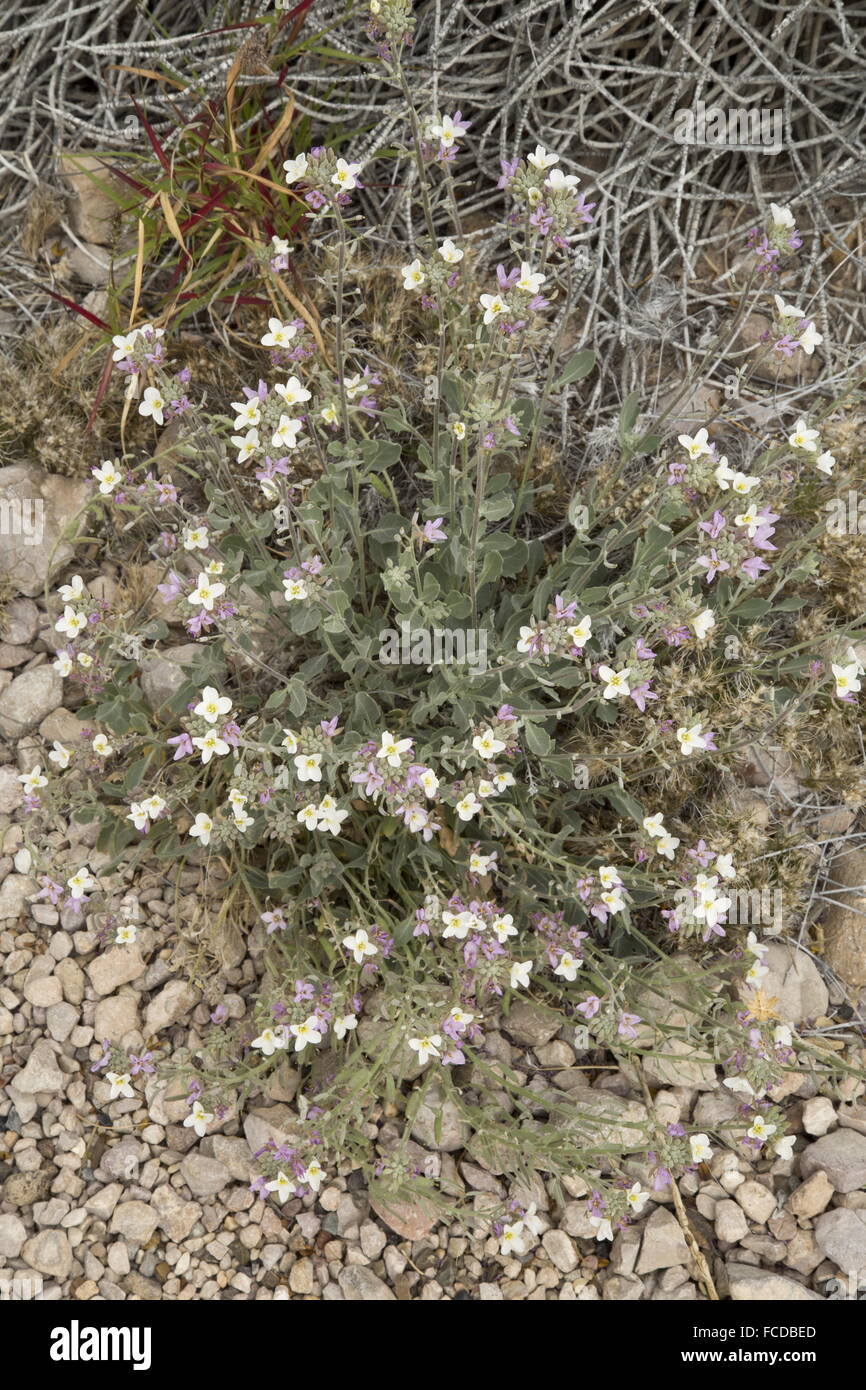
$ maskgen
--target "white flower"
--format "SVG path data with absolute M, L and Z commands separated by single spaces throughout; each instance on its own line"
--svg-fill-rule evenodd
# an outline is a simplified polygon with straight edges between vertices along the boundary
M 746 983 L 751 987 L 755 989 L 759 987 L 762 980 L 767 976 L 769 972 L 768 968 L 756 960 L 748 969 L 744 978 Z
M 586 642 L 590 639 L 592 619 L 588 615 L 580 619 L 579 623 L 567 629 L 567 634 L 576 648 L 582 649 Z
M 110 1086 L 110 1101 L 119 1097 L 134 1098 L 135 1093 L 131 1085 L 131 1075 L 127 1073 L 119 1073 L 112 1071 L 106 1073 L 106 1079 Z
M 666 833 L 663 823 L 663 812 L 658 812 L 653 815 L 645 817 L 642 822 L 643 828 L 647 834 L 653 837 L 659 837 L 665 835 Z
M 706 609 L 690 620 L 696 636 L 699 641 L 703 641 L 706 637 L 708 633 L 715 625 L 716 620 L 712 609 Z
M 624 668 L 617 672 L 607 665 L 600 665 L 598 669 L 598 677 L 605 682 L 605 688 L 602 693 L 603 699 L 613 699 L 628 695 L 631 691 L 627 679 L 631 668 Z
M 289 729 L 283 728 L 282 732 L 284 736 L 282 742 L 282 746 L 285 747 L 290 755 L 296 754 L 298 747 L 298 742 L 296 734 Z
M 767 1124 L 762 1116 L 758 1115 L 754 1117 L 752 1125 L 747 1131 L 748 1137 L 758 1140 L 762 1143 L 776 1132 L 777 1126 L 773 1124 Z
M 561 957 L 558 964 L 553 971 L 554 975 L 558 976 L 572 983 L 576 978 L 578 969 L 582 966 L 582 960 L 573 956 L 570 952 L 565 951 Z
M 511 990 L 519 988 L 528 988 L 529 984 L 529 977 L 533 964 L 531 960 L 520 962 L 514 962 L 511 967 L 509 981 Z
M 561 169 L 553 169 L 544 182 L 545 186 L 553 192 L 572 191 L 577 188 L 581 178 L 573 174 L 565 174 Z
M 344 948 L 350 952 L 357 964 L 363 964 L 366 958 L 377 955 L 379 950 L 378 946 L 370 940 L 368 933 L 365 929 L 359 928 L 352 934 L 343 939 L 342 944 Z
M 260 1036 L 252 1041 L 251 1046 L 260 1050 L 265 1057 L 272 1056 L 276 1051 L 287 1047 L 287 1038 L 284 1032 L 278 1033 L 270 1027 L 265 1027 Z
M 746 949 L 747 951 L 762 960 L 769 949 L 769 943 L 761 943 L 754 932 L 750 931 L 747 936 Z
M 424 1036 L 408 1039 L 408 1046 L 417 1053 L 419 1064 L 425 1065 L 431 1056 L 436 1057 L 441 1056 L 442 1037 L 436 1033 L 428 1036 Z
M 712 1156 L 713 1151 L 708 1141 L 707 1135 L 703 1133 L 699 1133 L 690 1136 L 689 1140 L 692 1163 L 698 1163 L 708 1161 Z
M 470 792 L 459 801 L 456 804 L 455 808 L 461 821 L 468 821 L 481 810 L 481 805 L 474 792 Z
M 201 812 L 196 815 L 194 822 L 188 832 L 191 837 L 198 838 L 201 846 L 207 846 L 210 841 L 210 836 L 214 828 L 213 820 L 205 813 Z
M 216 599 L 225 593 L 225 585 L 218 583 L 212 583 L 208 575 L 204 573 L 200 573 L 197 580 L 196 589 L 187 597 L 187 602 L 192 605 L 199 605 L 206 611 L 212 611 Z
M 233 816 L 233 822 L 236 828 L 240 832 L 244 832 L 254 824 L 254 818 L 246 812 L 244 808 L 234 809 Z
M 143 398 L 138 407 L 138 413 L 145 417 L 152 417 L 155 423 L 160 426 L 164 424 L 164 416 L 165 402 L 157 387 L 147 387 L 143 394 Z
M 52 664 L 53 667 L 63 679 L 68 677 L 73 667 L 73 662 L 68 653 L 63 652 L 59 654 Z
M 481 929 L 483 923 L 468 909 L 455 914 L 447 910 L 442 912 L 442 920 L 445 926 L 442 938 L 464 940 L 472 929 Z
M 192 1110 L 183 1121 L 183 1127 L 188 1127 L 193 1129 L 198 1138 L 205 1137 L 207 1125 L 213 1121 L 215 1117 L 213 1113 L 206 1112 L 200 1100 L 193 1101 Z
M 318 822 L 317 829 L 327 831 L 336 836 L 341 832 L 342 824 L 349 814 L 347 810 L 337 808 L 333 798 L 326 796 L 320 803 L 317 809 Z
M 773 1142 L 772 1147 L 777 1156 L 785 1161 L 790 1160 L 793 1156 L 793 1149 L 795 1141 L 795 1136 L 791 1135 L 787 1135 L 781 1137 Z
M 307 755 L 296 755 L 294 760 L 298 781 L 307 782 L 311 781 L 318 782 L 322 781 L 321 763 L 323 754 L 316 753 Z
M 632 1214 L 638 1216 L 641 1214 L 646 1204 L 650 1199 L 650 1193 L 644 1192 L 641 1188 L 640 1182 L 637 1180 L 627 1192 L 626 1199 Z
M 525 1253 L 525 1245 L 522 1235 L 524 1227 L 522 1220 L 513 1223 L 504 1225 L 500 1238 L 500 1252 L 504 1255 Z
M 157 818 L 165 809 L 167 804 L 164 798 L 155 794 L 150 797 L 145 799 L 141 804 L 152 820 Z
M 814 321 L 809 321 L 797 340 L 800 346 L 806 355 L 812 355 L 816 346 L 820 345 L 824 340 L 823 335 L 817 331 L 815 326 Z
M 740 472 L 735 472 L 731 482 L 731 490 L 738 495 L 747 495 L 755 488 L 760 486 L 760 478 Z
M 421 807 L 416 805 L 406 810 L 405 815 L 405 823 L 408 830 L 412 833 L 416 834 L 424 831 L 430 822 L 430 815 Z
M 298 822 L 304 825 L 307 829 L 311 831 L 316 829 L 318 825 L 318 812 L 316 806 L 311 803 L 302 808 L 297 814 L 296 818 Z
M 793 1043 L 793 1035 L 792 1030 L 787 1024 L 778 1024 L 774 1030 L 774 1043 L 778 1046 L 791 1047 Z
M 48 785 L 48 779 L 42 774 L 41 765 L 37 765 L 29 772 L 18 776 L 19 782 L 23 785 L 25 792 L 30 793 L 37 791 L 41 788 Z
M 515 283 L 515 288 L 524 293 L 536 295 L 547 278 L 544 274 L 533 272 L 528 262 L 522 261 L 520 269 L 520 274 Z
M 297 328 L 292 323 L 283 323 L 280 319 L 273 317 L 268 320 L 268 332 L 260 338 L 261 345 L 268 347 L 285 348 L 297 334 Z
M 818 447 L 819 432 L 807 426 L 802 416 L 797 422 L 794 431 L 788 438 L 788 444 L 793 448 L 817 453 Z
M 625 903 L 622 896 L 622 892 L 621 888 L 617 887 L 616 888 L 600 893 L 600 899 L 609 912 L 615 914 L 625 910 Z
M 58 591 L 58 595 L 64 604 L 69 604 L 84 597 L 84 581 L 80 575 L 74 575 L 69 584 L 64 584 L 59 587 Z
M 109 757 L 114 752 L 105 734 L 99 734 L 94 737 L 91 745 L 94 752 L 101 757 Z
M 49 752 L 48 759 L 56 764 L 62 770 L 68 767 L 72 756 L 71 751 L 64 746 L 60 741 L 54 739 L 53 746 L 53 751 Z
M 67 605 L 64 609 L 63 615 L 55 622 L 55 629 L 73 639 L 89 625 L 85 614 L 76 612 L 71 606 Z
M 788 228 L 792 228 L 795 224 L 794 216 L 789 207 L 770 202 L 770 212 L 774 226 Z
M 258 426 L 260 422 L 261 403 L 257 395 L 246 400 L 231 403 L 231 407 L 235 412 L 234 429 L 240 430 Z
M 816 458 L 816 468 L 828 476 L 832 476 L 836 461 L 835 456 L 829 451 L 824 451 Z
M 258 451 L 261 446 L 259 433 L 257 428 L 253 427 L 248 430 L 245 435 L 235 435 L 231 437 L 231 442 L 238 451 L 237 463 L 244 463 Z
M 491 929 L 497 937 L 500 944 L 505 944 L 508 938 L 518 935 L 517 930 L 513 923 L 513 918 L 512 914 L 503 914 L 494 919 L 491 925 Z
M 307 1166 L 301 1180 L 306 1183 L 313 1191 L 317 1193 L 325 1176 L 325 1173 L 318 1161 L 315 1159 Z
M 204 527 L 199 527 L 195 528 L 185 528 L 182 534 L 182 544 L 184 549 L 191 552 L 197 549 L 203 550 L 207 549 L 208 543 L 208 530 Z
M 140 803 L 133 802 L 130 806 L 130 810 L 126 818 L 131 821 L 137 831 L 146 831 L 149 823 L 149 817 L 147 811 L 142 807 Z
M 681 843 L 680 839 L 665 832 L 658 839 L 655 847 L 658 854 L 672 862 L 673 860 L 675 851 Z
M 203 718 L 210 724 L 216 723 L 221 716 L 228 714 L 232 707 L 232 702 L 229 697 L 223 696 L 213 687 L 208 686 L 203 689 L 199 703 L 194 708 L 194 713 Z
M 266 1190 L 275 1194 L 275 1195 L 281 1206 L 291 1197 L 295 1194 L 296 1190 L 295 1186 L 281 1169 L 278 1173 L 277 1178 L 265 1184 Z
M 400 274 L 403 278 L 403 289 L 420 289 L 427 278 L 427 274 L 417 257 L 407 265 L 400 266 Z
M 350 163 L 342 158 L 338 158 L 335 171 L 331 178 L 330 182 L 344 191 L 351 191 L 357 187 L 356 175 L 360 173 L 362 167 L 361 163 Z
M 283 448 L 292 450 L 298 447 L 298 435 L 303 429 L 302 422 L 291 418 L 287 415 L 281 414 L 277 428 L 272 437 L 272 445 L 276 448 Z
M 454 420 L 450 426 L 450 430 L 457 440 L 463 440 L 466 435 L 466 424 L 461 420 Z
M 798 307 L 785 302 L 781 295 L 777 293 L 774 296 L 778 318 L 783 319 L 790 318 L 799 320 L 806 318 L 806 314 Z
M 123 945 L 128 944 L 133 944 L 137 938 L 137 926 L 132 921 L 117 927 L 114 939 L 115 943 Z
M 358 1020 L 355 1014 L 352 1013 L 337 1017 L 333 1020 L 333 1033 L 338 1040 L 342 1040 L 348 1032 L 356 1029 Z
M 221 757 L 228 755 L 231 750 L 229 744 L 217 734 L 214 729 L 203 736 L 193 737 L 192 743 L 201 752 L 201 763 L 206 766 L 214 755 Z
M 836 695 L 840 696 L 858 692 L 861 688 L 861 683 L 858 677 L 860 673 L 856 664 L 844 665 L 836 663 L 831 663 L 831 670 L 836 682 Z
M 509 770 L 495 773 L 492 779 L 495 788 L 497 792 L 502 792 L 515 785 L 516 781 L 514 776 Z
M 300 180 L 306 172 L 308 167 L 307 155 L 302 153 L 296 157 L 286 160 L 283 165 L 283 169 L 286 175 L 286 181 L 289 185 Z
M 718 485 L 722 490 L 728 490 L 729 486 L 738 475 L 728 464 L 727 456 L 722 456 L 715 470 L 715 478 Z
M 291 376 L 285 384 L 277 384 L 274 388 L 275 392 L 280 395 L 287 405 L 292 406 L 303 403 L 311 399 L 311 394 L 302 384 L 296 376 Z
M 293 578 L 283 578 L 284 596 L 287 602 L 300 601 L 308 597 L 308 591 L 306 583 L 303 579 Z
M 685 434 L 678 436 L 678 441 L 692 459 L 705 455 L 709 455 L 711 451 L 708 439 L 708 432 L 706 428 L 700 428 L 694 437 L 689 436 Z
M 75 901 L 79 900 L 88 892 L 96 887 L 96 881 L 91 875 L 88 868 L 84 865 L 65 881 L 69 889 L 71 898 Z
M 481 294 L 480 303 L 484 309 L 483 324 L 488 325 L 494 322 L 496 318 L 507 311 L 507 304 L 500 294 Z
M 105 496 L 114 491 L 118 484 L 124 480 L 124 475 L 118 471 L 110 459 L 106 459 L 98 468 L 90 468 L 90 472 L 99 484 L 99 491 Z M 64 584 L 64 588 L 60 592 L 61 598 L 65 599 L 64 590 L 69 586 Z M 81 592 L 74 597 L 81 598 Z
M 457 247 L 451 238 L 446 238 L 438 249 L 438 255 L 449 265 L 457 264 L 463 258 L 464 254 L 463 250 Z
M 469 869 L 471 873 L 483 876 L 491 872 L 495 872 L 496 854 L 485 854 L 475 851 L 470 854 L 469 865 Z
M 604 889 L 609 889 L 618 887 L 622 885 L 622 880 L 616 868 L 611 865 L 601 865 L 598 870 L 598 877 L 601 884 Z
M 391 768 L 400 768 L 403 754 L 408 752 L 412 746 L 412 739 L 407 739 L 396 740 L 389 731 L 385 730 L 380 734 L 380 747 L 375 754 L 378 759 L 384 759 Z
M 115 350 L 112 355 L 112 359 L 115 363 L 120 362 L 131 356 L 135 342 L 141 330 L 134 327 L 125 334 L 115 335 L 112 339 L 112 343 Z
M 737 875 L 737 871 L 733 864 L 732 854 L 723 854 L 717 856 L 714 865 L 714 870 L 725 879 L 734 879 Z
M 755 1094 L 754 1089 L 746 1077 L 738 1076 L 724 1078 L 723 1084 L 733 1092 L 746 1095 L 753 1098 Z
M 489 760 L 505 750 L 506 746 L 505 741 L 497 737 L 489 726 L 488 726 L 472 739 L 472 748 L 482 757 Z
M 684 726 L 679 728 L 676 734 L 682 752 L 686 757 L 696 750 L 704 751 L 706 747 L 706 736 L 702 735 L 702 725 L 698 723 L 690 728 Z
M 439 788 L 439 780 L 435 773 L 431 769 L 427 768 L 419 777 L 419 783 L 428 798 L 434 798 Z
M 455 1026 L 462 1032 L 466 1028 L 474 1021 L 476 1015 L 464 1011 L 458 1005 L 450 1010 L 450 1017 Z
M 295 1052 L 301 1052 L 309 1045 L 314 1045 L 320 1043 L 323 1037 L 317 1015 L 312 1014 L 303 1023 L 290 1025 L 290 1031 L 295 1040 Z
M 595 1239 L 598 1241 L 613 1241 L 614 1235 L 610 1219 L 596 1216 L 590 1216 L 590 1222 L 595 1228 Z
M 439 121 L 430 123 L 428 127 L 429 134 L 440 140 L 441 144 L 447 149 L 455 145 L 459 137 L 465 134 L 467 127 L 459 122 L 455 122 L 451 116 L 445 115 Z
M 545 171 L 554 165 L 559 162 L 560 155 L 546 151 L 542 145 L 537 144 L 534 153 L 528 155 L 527 158 L 528 163 L 540 171 Z

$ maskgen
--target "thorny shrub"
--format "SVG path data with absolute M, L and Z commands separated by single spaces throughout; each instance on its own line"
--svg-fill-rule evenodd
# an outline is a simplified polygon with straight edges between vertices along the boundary
M 793 1151 L 780 1104 L 790 1073 L 846 1071 L 821 1042 L 780 1022 L 762 984 L 769 939 L 798 924 L 810 846 L 759 820 L 737 779 L 754 745 L 800 751 L 808 730 L 813 786 L 860 806 L 863 776 L 845 761 L 855 739 L 861 636 L 823 556 L 823 512 L 837 465 L 824 436 L 856 391 L 747 440 L 712 420 L 692 436 L 666 437 L 664 417 L 649 431 L 631 394 L 595 468 L 562 462 L 573 489 L 565 522 L 544 534 L 538 518 L 555 411 L 595 369 L 588 348 L 564 357 L 561 334 L 577 331 L 582 249 L 591 245 L 593 206 L 557 154 L 538 147 L 501 168 L 510 256 L 492 268 L 462 228 L 454 180 L 465 116 L 415 110 L 402 64 L 412 25 L 407 5 L 388 0 L 369 6 L 381 69 L 403 94 L 423 231 L 409 250 L 360 225 L 352 194 L 371 170 L 315 146 L 285 162 L 286 186 L 303 199 L 320 282 L 321 345 L 303 318 L 261 324 L 262 379 L 238 383 L 231 415 L 211 411 L 163 330 L 137 324 L 112 341 L 131 407 L 171 439 L 149 460 L 136 451 L 99 465 L 92 517 L 105 554 L 147 553 L 147 566 L 122 565 L 113 597 L 97 602 L 79 574 L 58 590 L 56 669 L 86 693 L 87 742 L 25 775 L 32 843 L 58 807 L 99 822 L 98 862 L 59 872 L 43 859 L 42 896 L 96 915 L 102 875 L 119 862 L 221 865 L 225 893 L 239 893 L 262 976 L 252 1012 L 238 1024 L 218 1002 L 200 1052 L 173 1057 L 94 1046 L 93 1068 L 120 1097 L 158 1068 L 188 1086 L 189 1124 L 201 1136 L 256 1098 L 290 1058 L 298 1070 L 294 1121 L 260 1152 L 257 1187 L 282 1202 L 314 1192 L 338 1164 L 360 1167 L 383 1201 L 454 1204 L 456 1194 L 410 1137 L 443 1138 L 529 1190 L 535 1171 L 587 1199 L 599 1240 L 722 1142 L 774 1163 Z M 774 329 L 738 366 L 744 392 L 758 363 L 813 351 L 822 340 L 812 319 L 774 290 L 802 244 L 789 208 L 773 205 L 751 239 L 753 271 L 741 301 L 682 388 L 679 401 L 727 355 L 754 304 L 769 305 Z M 651 1107 L 651 1094 L 685 1067 L 721 1070 L 740 1110 L 711 1137 Z M 173 691 L 155 708 L 141 693 L 141 669 L 181 626 L 192 642 Z M 501 1042 L 516 1020 L 542 1043 L 564 1028 L 578 1059 L 520 1071 Z M 528 1198 L 507 1206 L 485 1199 L 504 1251 L 528 1249 L 539 1226 Z M 648 1106 L 589 1084 L 620 1064 Z M 733 909 L 756 896 L 784 904 L 771 921 Z M 102 933 L 106 942 L 132 943 L 136 922 L 118 919 Z M 275 274 L 292 252 L 275 241 Z M 381 333 L 385 303 L 395 341 Z

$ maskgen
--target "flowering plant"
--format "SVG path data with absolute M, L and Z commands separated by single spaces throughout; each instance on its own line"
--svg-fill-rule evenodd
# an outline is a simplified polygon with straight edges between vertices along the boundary
M 443 1194 L 414 1137 L 438 1146 L 447 1125 L 483 1164 L 517 1179 L 541 1169 L 589 1197 L 588 1214 L 600 1239 L 723 1141 L 785 1158 L 791 1147 L 777 1103 L 789 1073 L 818 1048 L 769 1015 L 761 993 L 766 946 L 728 916 L 738 889 L 792 888 L 806 852 L 795 844 L 764 860 L 755 815 L 733 804 L 723 785 L 757 741 L 790 736 L 815 711 L 833 740 L 847 737 L 863 671 L 854 622 L 831 623 L 817 648 L 804 611 L 817 566 L 809 513 L 836 464 L 823 438 L 831 407 L 776 428 L 746 450 L 712 420 L 692 434 L 651 433 L 632 394 L 619 410 L 602 468 L 561 459 L 568 520 L 547 532 L 538 519 L 554 418 L 596 368 L 591 350 L 563 353 L 565 327 L 585 337 L 573 249 L 593 242 L 593 208 L 558 154 L 539 147 L 501 166 L 506 215 L 493 265 L 463 224 L 453 176 L 471 123 L 462 112 L 416 111 L 401 64 L 412 26 L 406 5 L 371 4 L 371 30 L 385 71 L 404 95 L 422 226 L 411 246 L 368 249 L 357 196 L 376 177 L 368 165 L 313 146 L 285 162 L 286 186 L 305 204 L 304 224 L 324 296 L 315 313 L 276 312 L 259 326 L 258 358 L 224 403 L 204 400 L 167 326 L 140 324 L 113 338 L 115 367 L 156 437 L 172 426 L 171 463 L 125 455 L 93 470 L 106 542 L 132 534 L 149 555 L 137 597 L 131 581 L 101 605 L 78 574 L 57 593 L 58 671 L 87 694 L 88 748 L 53 747 L 49 776 L 39 766 L 24 776 L 32 816 L 50 815 L 54 796 L 100 822 L 97 852 L 115 858 L 218 864 L 263 971 L 255 1005 L 240 1021 L 218 1003 L 201 1057 L 185 1060 L 191 1125 L 201 1135 L 288 1071 L 298 1086 L 292 1130 L 262 1148 L 259 1187 L 281 1203 L 316 1192 L 330 1166 L 350 1161 L 389 1194 Z M 675 1083 L 683 1066 L 723 1071 L 740 1110 L 713 1140 L 653 1103 L 651 1088 Z M 86 912 L 101 877 L 88 862 L 43 875 L 44 896 Z M 821 341 L 812 319 L 777 299 L 775 352 L 811 354 Z M 774 205 L 766 238 L 754 244 L 764 270 L 797 251 L 792 215 Z M 529 1203 L 499 1215 L 503 1249 L 522 1249 L 537 1224 Z M 644 1087 L 646 1105 L 587 1084 L 612 1065 Z M 181 655 L 171 687 L 155 699 L 147 674 L 173 645 Z M 137 1070 L 105 1052 L 113 1096 L 128 1095 Z M 369 1116 L 387 1104 L 392 1130 L 374 1143 Z M 450 658 L 430 659 L 430 633 L 450 634 Z M 681 999 L 676 1013 L 658 1009 L 659 994 Z M 293 253 L 280 241 L 276 276 Z M 533 1047 L 532 1077 L 518 1057 Z M 136 939 L 128 922 L 114 940 Z

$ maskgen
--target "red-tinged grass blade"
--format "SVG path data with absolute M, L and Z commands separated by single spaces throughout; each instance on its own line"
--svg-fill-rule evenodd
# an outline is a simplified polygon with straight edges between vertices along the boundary
M 92 407 L 88 417 L 86 428 L 88 433 L 92 431 L 94 423 L 108 387 L 113 364 L 111 346 L 108 347 L 106 359 Z
M 221 211 L 228 212 L 229 208 L 223 201 L 224 195 L 230 191 L 228 185 L 223 185 L 216 192 L 181 225 L 180 230 L 185 235 L 200 221 L 207 217 L 214 208 L 219 207 Z
M 74 301 L 58 293 L 46 289 L 46 293 L 55 300 L 61 303 L 67 308 L 75 312 L 100 329 L 110 332 L 112 327 L 105 321 Z
M 281 16 L 277 26 L 278 33 L 294 19 L 293 31 L 289 37 L 289 42 L 293 42 L 313 3 L 313 0 L 302 0 L 292 10 Z
M 153 149 L 166 173 L 171 173 L 171 166 L 165 151 L 139 103 L 133 97 L 132 102 L 141 121 Z
M 106 165 L 106 170 L 110 172 L 115 176 L 131 187 L 137 192 L 141 194 L 150 195 L 150 190 L 147 185 L 135 179 L 118 166 L 114 165 Z

